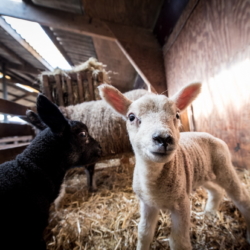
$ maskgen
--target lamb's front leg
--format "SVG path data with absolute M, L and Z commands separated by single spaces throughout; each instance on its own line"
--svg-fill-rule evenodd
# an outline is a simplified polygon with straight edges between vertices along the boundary
M 159 213 L 159 209 L 148 205 L 142 201 L 140 201 L 140 217 L 141 215 L 140 221 L 138 227 L 138 237 L 137 250 L 148 250 L 150 246 L 151 241 L 153 240 L 156 224 L 158 220 Z
M 190 224 L 190 201 L 188 195 L 186 195 L 186 196 L 175 204 L 173 209 L 171 209 L 171 216 L 172 222 L 170 240 L 170 246 L 171 250 L 187 250 L 192 249 L 190 241 L 190 236 L 189 232 Z

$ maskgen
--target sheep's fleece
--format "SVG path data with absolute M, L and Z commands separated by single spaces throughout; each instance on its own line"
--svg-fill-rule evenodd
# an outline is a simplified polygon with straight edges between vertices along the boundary
M 108 157 L 118 155 L 125 153 L 132 153 L 132 148 L 128 136 L 126 128 L 126 124 L 123 118 L 115 112 L 102 100 L 98 100 L 96 101 L 84 102 L 80 104 L 68 106 L 69 107 L 59 107 L 62 112 L 68 119 L 81 121 L 86 124 L 89 130 L 92 137 L 100 143 L 103 153 L 103 157 Z M 131 100 L 135 100 L 142 96 L 150 93 L 143 89 L 137 89 L 125 93 L 124 95 Z

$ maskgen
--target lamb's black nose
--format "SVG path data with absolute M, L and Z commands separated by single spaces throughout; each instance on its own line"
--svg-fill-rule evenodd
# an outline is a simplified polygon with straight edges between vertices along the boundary
M 158 133 L 154 133 L 156 134 L 153 134 L 152 138 L 155 143 L 160 146 L 164 146 L 166 148 L 168 144 L 169 144 L 173 143 L 173 139 L 170 135 L 166 134 L 167 135 L 161 135 Z

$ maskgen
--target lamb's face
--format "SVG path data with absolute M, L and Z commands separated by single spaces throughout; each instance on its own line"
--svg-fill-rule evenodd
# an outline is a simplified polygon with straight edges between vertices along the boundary
M 129 134 L 130 140 L 136 155 L 141 157 L 145 160 L 162 163 L 170 161 L 174 155 L 177 148 L 179 137 L 179 129 L 180 123 L 179 116 L 179 112 L 183 111 L 198 95 L 201 89 L 201 83 L 195 83 L 186 86 L 180 90 L 173 96 L 169 99 L 165 96 L 152 94 L 144 96 L 133 102 L 127 98 L 118 90 L 112 86 L 105 84 L 99 86 L 99 91 L 102 98 L 104 100 L 118 113 L 127 118 L 127 129 Z
M 132 146 L 136 154 L 140 155 L 145 159 L 155 162 L 167 162 L 172 158 L 177 147 L 179 136 L 179 130 L 180 122 L 179 111 L 173 101 L 162 95 L 148 95 L 141 98 L 131 104 L 127 113 L 127 128 Z
M 100 157 L 101 155 L 101 148 L 98 142 L 92 138 L 88 131 L 87 126 L 84 124 L 80 122 L 74 121 L 69 121 L 70 127 L 70 148 L 69 153 L 70 165 L 86 165 L 95 163 Z

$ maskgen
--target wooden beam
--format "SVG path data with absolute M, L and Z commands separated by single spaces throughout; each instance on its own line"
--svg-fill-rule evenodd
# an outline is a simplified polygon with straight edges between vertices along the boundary
M 0 113 L 3 113 L 13 115 L 25 115 L 28 108 L 25 106 L 0 98 Z
M 113 35 L 110 31 L 101 21 L 97 19 L 91 18 L 78 14 L 74 14 L 63 11 L 57 10 L 52 9 L 35 5 L 31 3 L 26 3 L 22 1 L 1 0 L 0 14 L 17 18 L 31 21 L 40 23 L 42 25 L 55 28 L 66 30 L 83 34 L 91 36 L 97 36 L 102 38 L 115 40 L 114 39 Z
M 0 150 L 0 164 L 4 163 L 5 162 L 13 159 L 19 154 L 23 152 L 23 150 L 28 146 L 17 146 L 19 147 L 4 149 Z
M 49 63 L 41 57 L 41 55 L 36 52 L 38 51 L 35 50 L 17 33 L 11 27 L 1 16 L 0 19 L 0 26 L 13 38 L 21 45 L 34 57 L 47 69 L 52 71 L 53 69 Z M 8 0 L 3 0 L 3 3 L 8 2 L 9 4 L 13 3 L 12 1 Z M 0 6 L 4 7 L 2 5 L 2 1 Z M 1 10 L 3 9 L 1 7 Z M 0 12 L 1 14 L 1 11 Z
M 29 76 L 26 77 L 28 78 L 24 78 L 24 77 L 19 75 L 18 73 L 14 72 L 10 69 L 6 69 L 6 70 L 11 77 L 15 78 L 16 81 L 17 79 L 17 83 L 21 83 L 21 82 L 26 85 L 33 86 L 31 85 L 35 82 L 34 81 L 32 78 L 31 80 Z
M 27 65 L 22 65 L 15 63 L 9 61 L 4 58 L 0 57 L 0 63 L 4 62 L 6 66 L 6 68 L 7 68 L 20 71 L 26 73 L 38 75 L 38 74 L 42 72 L 41 71 L 31 66 L 26 64 Z
M 191 2 L 194 0 L 185 0 L 171 1 L 167 1 L 165 0 L 162 7 L 156 22 L 154 29 L 154 34 L 156 35 L 157 39 L 161 45 L 162 46 L 164 46 L 167 40 L 173 31 L 177 22 L 180 18 L 182 15 L 183 11 L 189 2 Z
M 54 44 L 61 53 L 68 63 L 72 66 L 74 66 L 74 63 L 73 62 L 63 47 L 59 42 L 55 36 L 53 32 L 49 27 L 42 25 L 41 26 L 46 33 L 50 38 Z
M 13 102 L 15 102 L 21 99 L 23 99 L 31 94 L 31 92 L 29 93 L 27 93 L 23 95 L 15 97 L 12 101 Z
M 37 97 L 38 94 L 35 92 L 30 92 L 15 85 L 15 83 L 17 83 L 17 81 L 13 81 L 12 79 L 6 79 L 7 85 L 18 90 L 22 90 L 21 91 L 26 93 L 32 96 Z M 2 83 L 2 77 L 0 80 L 0 83 Z M 19 97 L 13 94 L 10 94 L 16 97 Z M 28 84 L 22 83 L 21 84 L 27 85 Z M 21 82 L 18 82 L 19 83 Z
M 15 94 L 9 92 L 8 94 L 14 97 L 15 97 L 15 99 L 10 101 L 15 102 L 21 99 L 22 99 L 26 101 L 30 102 L 34 104 L 34 106 L 36 105 L 36 101 L 33 101 L 26 98 L 28 95 L 29 97 L 29 94 L 33 96 L 33 94 L 36 94 L 31 92 L 30 93 L 26 95 L 27 94 L 20 96 L 19 96 Z M 1 91 L 0 89 L 0 93 L 3 93 L 2 89 Z
M 150 83 L 159 94 L 167 90 L 165 75 L 163 55 L 162 50 L 151 30 L 106 22 L 96 19 L 90 19 L 84 16 L 36 6 L 30 3 L 28 4 L 24 2 L 16 2 L 9 0 L 1 0 L 1 7 L 0 14 L 11 16 L 37 22 L 45 26 L 52 27 L 56 29 L 61 29 L 82 34 L 99 37 L 116 41 L 123 52 L 148 86 Z
M 0 41 L 0 48 L 6 52 L 8 52 L 6 53 L 13 57 L 17 60 L 22 64 L 24 64 L 27 62 L 23 59 L 8 47 L 3 43 Z
M 4 123 L 0 123 L 0 138 L 6 137 L 19 136 L 34 135 L 34 131 L 31 127 L 31 126 L 26 124 L 22 125 L 20 124 Z
M 127 26 L 121 29 L 120 25 L 106 22 L 107 25 L 113 33 L 117 40 L 118 45 L 141 77 L 147 85 L 151 84 L 158 94 L 164 92 L 167 96 L 167 88 L 165 74 L 164 62 L 162 49 L 154 36 L 151 31 L 139 28 L 135 28 Z

